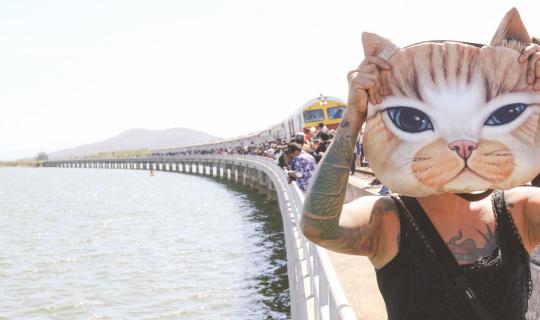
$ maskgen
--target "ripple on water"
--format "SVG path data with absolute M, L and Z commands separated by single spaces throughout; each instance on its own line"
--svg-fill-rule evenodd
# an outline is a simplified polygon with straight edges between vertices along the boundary
M 205 319 L 287 319 L 289 315 L 285 253 L 279 213 L 274 205 L 270 206 L 258 195 L 245 195 L 245 190 L 217 183 L 207 178 L 160 173 L 150 179 L 145 171 L 54 169 L 2 169 L 0 173 L 0 223 L 8 228 L 0 234 L 3 249 L 0 253 L 0 316 L 17 319 Z

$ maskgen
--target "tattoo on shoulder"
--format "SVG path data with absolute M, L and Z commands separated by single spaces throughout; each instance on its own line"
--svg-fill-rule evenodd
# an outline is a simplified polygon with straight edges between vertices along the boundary
M 386 198 L 380 198 L 382 199 L 376 201 L 373 207 L 369 222 L 372 223 L 374 219 L 376 219 L 385 215 L 392 213 L 397 214 L 397 209 L 395 204 L 394 201 L 385 199 Z
M 386 215 L 393 214 L 397 215 L 397 209 L 394 202 L 383 198 L 376 201 L 373 207 L 368 225 L 365 225 L 357 228 L 343 229 L 342 237 L 347 240 L 348 247 L 359 252 L 374 252 L 377 248 L 383 220 Z

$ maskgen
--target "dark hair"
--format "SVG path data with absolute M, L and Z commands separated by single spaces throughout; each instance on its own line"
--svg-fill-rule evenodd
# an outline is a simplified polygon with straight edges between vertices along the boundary
M 319 122 L 318 126 L 321 127 L 325 126 L 324 125 L 324 123 L 323 122 Z
M 295 135 L 293 142 L 300 144 L 304 144 L 305 142 L 305 135 L 301 132 L 297 132 Z
M 296 151 L 301 151 L 302 149 L 302 145 L 297 143 L 294 143 L 294 142 L 287 145 L 287 152 L 288 154 L 292 154 Z
M 322 132 L 320 136 L 320 138 L 322 141 L 326 141 L 330 139 L 331 138 L 330 134 L 326 132 Z

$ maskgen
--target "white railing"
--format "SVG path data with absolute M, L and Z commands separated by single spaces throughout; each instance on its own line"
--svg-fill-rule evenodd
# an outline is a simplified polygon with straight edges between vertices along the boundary
M 308 267 L 311 275 L 310 279 L 310 283 L 314 300 L 314 310 L 316 319 L 357 319 L 355 314 L 347 299 L 333 266 L 331 262 L 326 249 L 316 245 L 301 235 L 301 239 L 304 256 L 308 262 Z M 299 223 L 304 199 L 304 195 L 296 185 L 294 185 L 296 209 L 296 221 Z
M 254 156 L 234 157 L 256 163 L 258 168 L 266 173 L 274 183 L 276 190 L 281 211 L 285 236 L 289 277 L 289 282 L 291 301 L 291 314 L 293 319 L 340 320 L 357 320 L 356 316 L 346 297 L 326 250 L 306 239 L 301 231 L 300 222 L 304 198 L 303 194 L 294 183 L 288 185 L 286 173 L 276 165 L 275 160 Z

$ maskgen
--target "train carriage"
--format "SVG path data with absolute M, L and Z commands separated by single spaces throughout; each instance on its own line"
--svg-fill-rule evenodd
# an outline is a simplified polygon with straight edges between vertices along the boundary
M 275 142 L 276 140 L 289 141 L 296 133 L 301 132 L 306 128 L 317 127 L 321 122 L 330 129 L 334 129 L 338 127 L 345 109 L 345 102 L 338 98 L 330 96 L 321 96 L 309 100 L 286 119 L 279 123 L 262 130 L 241 136 L 213 141 L 207 143 L 154 150 L 154 155 L 173 155 L 185 153 L 204 152 L 210 152 L 222 149 L 233 148 Z
M 339 125 L 346 107 L 345 102 L 338 98 L 329 96 L 323 96 L 322 93 L 319 97 L 312 99 L 305 103 L 301 110 L 301 113 L 303 121 L 303 128 L 317 127 L 321 122 L 330 129 L 336 129 Z

